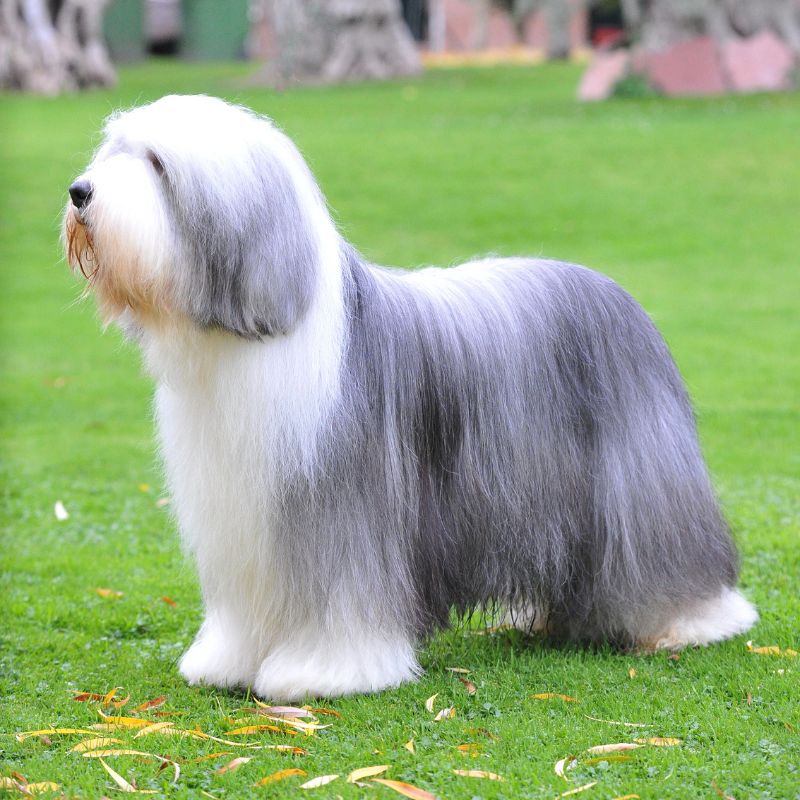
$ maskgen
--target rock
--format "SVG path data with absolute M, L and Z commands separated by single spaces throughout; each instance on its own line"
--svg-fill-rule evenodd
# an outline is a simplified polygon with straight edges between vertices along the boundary
M 716 95 L 725 93 L 728 89 L 720 53 L 712 37 L 700 36 L 678 42 L 662 50 L 639 50 L 633 60 L 634 70 L 643 74 L 656 89 L 668 95 Z
M 600 51 L 595 54 L 589 66 L 583 75 L 578 90 L 578 99 L 584 101 L 598 101 L 606 99 L 612 95 L 615 86 L 626 73 L 630 59 L 628 50 L 615 50 L 613 51 Z
M 794 59 L 790 48 L 771 31 L 764 31 L 753 36 L 743 39 L 734 39 L 724 42 L 721 46 L 722 61 L 733 90 L 739 92 L 772 91 L 784 90 L 790 88 L 790 77 Z

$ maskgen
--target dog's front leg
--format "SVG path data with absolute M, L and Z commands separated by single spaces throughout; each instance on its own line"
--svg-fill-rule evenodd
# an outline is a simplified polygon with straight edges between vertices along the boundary
M 247 687 L 252 685 L 258 668 L 259 655 L 249 639 L 246 627 L 229 611 L 208 609 L 205 619 L 194 641 L 180 661 L 180 672 L 191 685 L 202 684 L 223 687 Z
M 292 632 L 285 642 L 275 645 L 260 665 L 253 687 L 258 696 L 274 700 L 293 701 L 308 697 L 329 697 L 382 690 L 416 678 L 420 672 L 411 638 L 400 632 L 383 632 L 349 622 L 335 629 L 321 630 L 317 627 Z

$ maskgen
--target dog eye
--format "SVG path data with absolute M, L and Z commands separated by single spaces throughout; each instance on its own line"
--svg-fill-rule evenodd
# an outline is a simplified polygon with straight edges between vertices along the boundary
M 146 154 L 147 159 L 153 167 L 155 171 L 159 176 L 163 175 L 164 171 L 164 165 L 160 158 L 152 151 L 148 150 Z

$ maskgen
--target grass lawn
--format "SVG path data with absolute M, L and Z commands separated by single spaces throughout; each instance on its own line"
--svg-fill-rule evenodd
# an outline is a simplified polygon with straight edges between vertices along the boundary
M 753 644 L 800 649 L 800 193 L 800 95 L 689 101 L 645 100 L 581 107 L 572 100 L 579 71 L 571 66 L 432 72 L 419 81 L 276 93 L 246 86 L 243 66 L 147 65 L 123 70 L 118 90 L 54 99 L 0 97 L 0 321 L 3 520 L 0 563 L 0 775 L 20 772 L 29 782 L 56 781 L 70 797 L 94 798 L 119 792 L 100 762 L 69 750 L 82 736 L 54 734 L 17 741 L 15 731 L 99 724 L 98 702 L 74 702 L 75 690 L 132 697 L 120 713 L 165 694 L 164 718 L 153 709 L 139 716 L 224 737 L 248 699 L 236 693 L 186 687 L 175 666 L 200 622 L 200 595 L 192 569 L 181 553 L 168 509 L 156 505 L 164 490 L 152 443 L 149 382 L 140 371 L 138 355 L 113 329 L 101 336 L 91 304 L 76 304 L 79 286 L 64 267 L 58 242 L 59 218 L 68 185 L 90 155 L 107 112 L 170 92 L 208 92 L 239 100 L 275 118 L 307 155 L 346 234 L 372 259 L 401 266 L 454 262 L 480 253 L 538 254 L 583 262 L 613 276 L 639 299 L 665 334 L 694 397 L 706 456 L 742 552 L 742 587 L 761 609 Z M 381 694 L 323 703 L 342 715 L 318 717 L 331 726 L 311 737 L 258 733 L 243 741 L 301 745 L 307 756 L 237 747 L 190 737 L 113 733 L 127 747 L 181 759 L 182 775 L 173 787 L 171 768 L 157 774 L 158 761 L 111 755 L 106 762 L 139 787 L 167 797 L 296 797 L 301 781 L 331 773 L 343 776 L 309 796 L 397 798 L 387 786 L 345 784 L 350 769 L 388 764 L 387 778 L 409 782 L 442 798 L 549 798 L 596 781 L 581 798 L 800 798 L 800 659 L 748 652 L 743 638 L 676 657 L 560 649 L 503 632 L 481 637 L 461 628 L 438 637 L 421 652 L 426 673 L 419 683 Z M 592 762 L 588 747 L 651 737 L 678 737 L 675 747 L 647 746 Z M 289 767 L 308 775 L 255 788 L 256 780 Z M 424 701 L 436 692 L 435 711 L 453 705 L 456 717 L 435 722 Z M 554 773 L 554 763 L 573 754 L 579 759 L 566 780 Z M 505 782 L 454 775 L 453 769 L 498 772 Z M 474 696 L 447 667 L 469 668 Z M 216 773 L 236 755 L 252 758 L 234 771 Z M 580 703 L 532 697 L 547 692 L 576 696 Z M 70 518 L 55 519 L 55 501 L 63 501 Z M 230 754 L 192 763 L 191 759 L 221 751 Z M 102 598 L 97 587 L 123 593 Z

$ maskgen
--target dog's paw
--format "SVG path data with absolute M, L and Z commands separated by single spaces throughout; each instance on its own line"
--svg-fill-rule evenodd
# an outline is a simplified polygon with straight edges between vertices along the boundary
M 221 687 L 247 687 L 253 683 L 257 666 L 240 645 L 223 635 L 220 629 L 207 621 L 193 643 L 180 660 L 179 669 L 184 678 L 192 685 L 211 685 Z
M 332 697 L 351 694 L 376 692 L 415 679 L 420 673 L 412 645 L 404 639 L 374 640 L 357 644 L 349 643 L 337 646 L 328 642 L 309 649 L 286 646 L 277 649 L 261 663 L 253 687 L 256 696 L 273 700 L 294 701 L 307 697 Z

